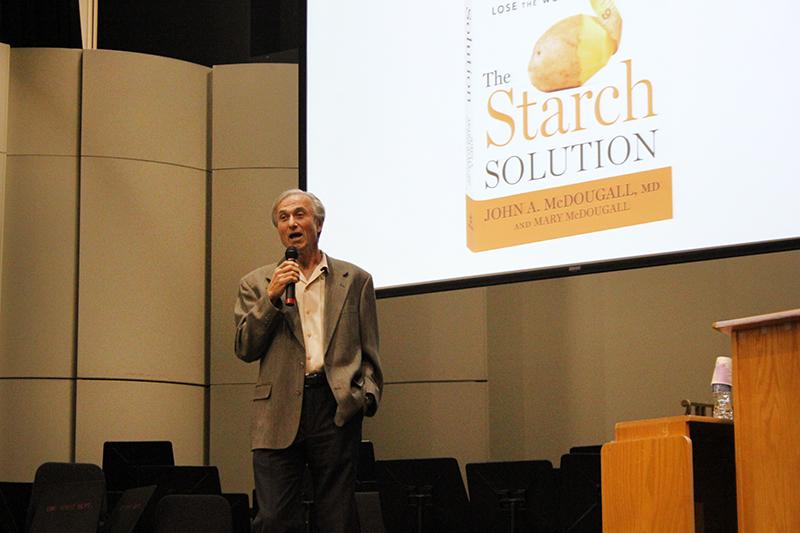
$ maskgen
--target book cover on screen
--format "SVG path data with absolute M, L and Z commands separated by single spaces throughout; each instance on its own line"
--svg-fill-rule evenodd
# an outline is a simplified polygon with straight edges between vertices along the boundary
M 626 18 L 625 0 L 519 0 L 510 2 L 467 0 L 465 7 L 466 195 L 467 247 L 478 252 L 673 219 L 672 174 L 669 157 L 669 101 L 658 70 L 658 57 L 648 49 L 646 28 L 637 27 L 635 17 Z

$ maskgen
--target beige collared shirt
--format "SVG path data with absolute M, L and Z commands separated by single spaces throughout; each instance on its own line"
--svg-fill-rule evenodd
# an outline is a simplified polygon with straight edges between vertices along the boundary
M 325 299 L 325 283 L 328 269 L 327 258 L 323 252 L 321 260 L 308 279 L 301 273 L 299 281 L 296 285 L 296 298 L 303 331 L 306 356 L 305 374 L 310 374 L 322 371 L 324 366 L 323 339 L 323 323 Z

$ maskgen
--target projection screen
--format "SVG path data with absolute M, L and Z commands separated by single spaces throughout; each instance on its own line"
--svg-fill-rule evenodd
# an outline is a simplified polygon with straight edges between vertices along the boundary
M 320 245 L 328 254 L 357 262 L 373 274 L 377 288 L 396 294 L 480 284 L 798 247 L 800 182 L 797 169 L 798 77 L 794 32 L 800 9 L 795 2 L 781 1 L 758 5 L 740 0 L 710 0 L 686 4 L 664 1 L 605 0 L 445 1 L 307 0 L 305 51 L 302 65 L 304 136 L 301 140 L 301 182 L 324 201 L 329 211 Z

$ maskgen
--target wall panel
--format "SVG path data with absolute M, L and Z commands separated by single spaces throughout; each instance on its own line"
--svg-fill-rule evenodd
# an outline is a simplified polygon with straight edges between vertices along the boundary
M 10 46 L 0 43 L 0 154 L 5 155 L 7 151 L 8 110 L 8 100 L 10 68 Z
M 596 293 L 597 282 L 604 282 L 605 290 L 599 297 L 605 317 L 602 330 L 595 326 L 586 328 L 588 336 L 593 336 L 602 347 L 597 354 L 603 356 L 602 372 L 604 376 L 602 389 L 606 414 L 604 428 L 609 436 L 615 422 L 619 420 L 682 414 L 679 402 L 685 398 L 710 403 L 710 382 L 716 356 L 730 354 L 724 335 L 716 335 L 710 324 L 725 317 L 725 294 L 734 288 L 728 285 L 720 273 L 738 261 L 723 260 L 670 266 L 604 275 L 592 285 L 584 284 L 584 292 Z M 656 393 L 643 395 L 637 388 L 638 383 Z M 567 409 L 570 414 L 579 409 L 573 400 Z M 580 419 L 576 419 L 568 430 L 574 432 Z M 582 317 L 581 323 L 588 323 L 588 317 Z
M 104 50 L 85 50 L 83 64 L 83 106 L 81 151 L 83 156 L 112 157 L 164 162 L 200 169 L 207 168 L 208 98 L 208 68 L 178 60 L 142 54 Z
M 44 156 L 8 156 L 7 163 L 5 222 L 3 243 L 2 296 L 0 303 L 0 376 L 44 376 L 71 377 L 73 371 L 75 330 L 78 176 L 78 159 L 74 157 Z
M 15 48 L 11 50 L 8 125 L 8 153 L 14 155 L 50 155 L 77 156 L 79 152 L 80 114 L 80 98 L 81 50 L 46 48 Z
M 119 440 L 172 440 L 176 465 L 201 465 L 203 461 L 203 418 L 204 388 L 196 386 L 155 383 L 95 380 L 77 380 L 76 438 L 76 461 L 102 464 L 103 442 Z
M 208 133 L 209 69 L 174 60 L 121 52 L 0 48 L 0 181 L 4 161 L 6 179 L 0 329 L 0 378 L 0 405 L 2 478 L 27 481 L 42 461 L 71 459 L 70 421 L 77 416 L 76 459 L 99 463 L 104 440 L 167 439 L 175 442 L 177 462 L 194 465 L 203 462 L 204 387 L 132 380 L 205 383 L 205 335 L 210 335 L 210 461 L 220 466 L 224 488 L 248 493 L 252 485 L 249 445 L 249 405 L 258 365 L 241 363 L 232 355 L 232 309 L 241 275 L 283 254 L 268 215 L 275 194 L 297 184 L 297 66 L 288 65 L 231 65 L 213 68 L 212 131 Z M 800 296 L 800 251 L 769 255 L 379 300 L 383 360 L 388 383 L 378 416 L 365 422 L 365 437 L 373 440 L 378 458 L 453 456 L 463 465 L 471 461 L 542 458 L 556 461 L 570 446 L 608 441 L 617 420 L 677 414 L 681 398 L 706 401 L 713 357 L 728 352 L 728 339 L 709 328 L 712 321 L 796 307 Z M 206 196 L 209 135 L 213 138 L 211 201 L 211 306 L 206 308 Z M 9 71 L 8 143 L 3 144 L 3 68 Z M 76 287 L 77 217 L 80 199 L 80 285 Z M 79 373 L 77 383 L 77 411 L 70 408 L 75 364 Z
M 471 289 L 397 298 L 381 299 L 378 304 L 382 362 L 389 382 L 449 380 L 483 380 L 487 379 L 486 362 L 486 334 L 485 289 Z
M 78 162 L 80 103 L 80 50 L 14 48 L 9 52 L 8 113 L 8 155 L 6 160 L 3 240 L 2 299 L 0 303 L 0 376 L 47 376 L 68 377 L 72 375 L 74 358 Z
M 233 352 L 234 332 L 233 311 L 241 277 L 257 267 L 280 259 L 284 252 L 271 221 L 270 211 L 273 199 L 282 191 L 297 186 L 297 169 L 240 169 L 236 170 L 218 170 L 213 173 L 212 203 L 211 276 L 211 383 L 254 383 L 257 375 L 257 365 L 244 363 L 236 358 Z
M 424 383 L 392 384 L 387 386 L 377 416 L 364 420 L 364 438 L 373 441 L 376 459 L 395 459 L 441 457 L 456 457 L 463 468 L 466 463 L 487 461 L 489 457 L 488 394 L 488 384 L 476 382 L 454 383 Z
M 298 65 L 283 64 L 215 65 L 212 76 L 213 123 L 212 164 L 214 169 L 233 168 L 298 168 L 299 112 Z
M 3 247 L 5 215 L 6 181 L 7 156 L 4 152 L 0 152 L 0 314 L 1 312 L 2 300 L 3 256 Z M 2 315 L 0 315 L 0 324 L 2 324 Z M 3 353 L 2 348 L 0 348 L 0 353 Z M 0 339 L 2 339 L 2 333 L 0 333 Z M 0 369 L 0 375 L 3 373 Z
M 84 158 L 82 163 L 78 359 L 78 377 L 107 377 L 164 380 L 204 384 L 205 242 L 205 206 L 206 172 L 177 166 L 109 158 Z
M 210 463 L 216 466 L 220 469 L 224 491 L 250 494 L 254 487 L 252 467 L 252 455 L 250 445 L 250 410 L 255 385 L 249 383 L 233 385 L 217 385 L 211 387 L 211 418 L 212 422 L 210 434 Z
M 10 79 L 10 46 L 0 43 L 0 302 L 2 302 L 2 259 L 5 211 L 5 194 L 6 172 L 8 117 L 8 94 Z M 0 365 L 4 365 L 1 361 Z M 0 369 L 0 376 L 2 372 Z
M 2 157 L 2 240 L 2 283 L 0 303 L 0 377 L 8 378 L 0 381 L 0 442 L 0 480 L 31 481 L 38 466 L 45 461 L 69 461 L 72 456 L 72 437 L 76 310 L 77 219 L 79 162 L 80 74 L 81 50 L 14 48 L 0 53 L 0 70 L 7 69 L 7 85 L 0 90 Z
M 787 252 L 490 287 L 487 299 L 490 401 L 491 457 L 497 460 L 540 458 L 555 461 L 572 446 L 603 443 L 613 438 L 613 425 L 618 421 L 682 414 L 681 399 L 710 402 L 710 382 L 715 356 L 729 354 L 729 339 L 710 328 L 713 321 L 794 308 L 800 300 L 800 252 Z
M 271 207 L 275 197 L 284 190 L 298 186 L 298 93 L 296 65 L 254 64 L 215 66 L 212 75 L 212 170 L 210 350 L 211 400 L 210 433 L 210 461 L 219 466 L 225 490 L 249 493 L 253 487 L 252 462 L 250 448 L 250 409 L 253 387 L 258 371 L 257 363 L 247 364 L 237 359 L 233 352 L 234 329 L 233 310 L 241 277 L 253 269 L 279 259 L 284 252 L 271 221 Z
M 72 416 L 71 403 L 73 380 L 36 379 L 1 379 L 0 384 L 0 465 L 0 481 L 32 482 L 38 465 L 48 461 L 69 461 L 71 450 L 71 426 Z

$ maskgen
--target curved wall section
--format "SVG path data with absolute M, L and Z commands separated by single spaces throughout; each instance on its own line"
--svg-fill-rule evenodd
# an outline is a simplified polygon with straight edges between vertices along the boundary
M 298 146 L 299 132 L 298 109 L 299 104 L 298 71 L 297 65 L 285 64 L 216 65 L 213 70 L 213 117 L 212 168 L 216 170 L 236 168 L 298 168 Z
M 280 259 L 284 252 L 276 236 L 269 215 L 272 199 L 282 191 L 297 186 L 297 171 L 293 169 L 263 169 L 214 170 L 213 192 L 212 285 L 210 313 L 211 319 L 211 383 L 243 383 L 254 384 L 258 372 L 257 364 L 246 364 L 236 358 L 233 352 L 234 334 L 233 310 L 241 277 L 253 269 Z
M 252 460 L 250 452 L 250 432 L 249 409 L 253 396 L 253 383 L 215 384 L 210 387 L 210 416 L 211 420 L 210 457 L 210 464 L 217 465 L 220 471 L 224 491 L 250 494 L 254 487 Z M 257 368 L 253 365 L 252 370 L 257 373 Z M 255 381 L 255 373 L 252 381 Z
M 2 277 L 2 250 L 4 218 L 6 171 L 7 147 L 8 113 L 8 94 L 10 70 L 10 48 L 7 44 L 0 43 L 0 281 Z M 0 302 L 2 299 L 2 288 L 0 285 Z
M 8 155 L 42 155 L 75 157 L 79 155 L 80 134 L 81 64 L 82 50 L 46 48 L 13 48 L 11 52 L 10 69 L 8 143 Z
M 205 257 L 206 163 L 209 69 L 181 61 L 142 54 L 107 51 L 85 51 L 83 66 L 81 209 L 78 357 L 78 377 L 155 380 L 205 384 Z
M 178 60 L 141 54 L 101 50 L 84 51 L 81 154 L 79 304 L 75 454 L 78 460 L 99 461 L 104 440 L 156 439 L 173 440 L 177 459 L 185 464 L 203 463 L 206 371 L 206 190 L 207 186 L 208 88 L 210 69 Z
M 271 203 L 278 193 L 298 185 L 298 71 L 296 65 L 251 64 L 216 66 L 212 73 L 212 164 L 210 355 L 210 462 L 220 468 L 224 490 L 249 493 L 253 489 L 252 463 L 249 451 L 250 430 L 249 409 L 258 368 L 257 364 L 244 364 L 233 355 L 233 310 L 240 278 L 251 270 L 280 258 L 284 252 L 276 236 L 270 217 Z
M 42 379 L 0 379 L 0 473 L 0 481 L 32 482 L 37 466 L 46 461 L 69 461 L 71 457 L 71 429 L 73 413 L 71 407 L 73 384 L 72 380 Z
M 0 479 L 10 481 L 32 481 L 37 466 L 46 461 L 69 461 L 72 457 L 72 440 L 76 310 L 77 196 L 79 173 L 80 72 L 81 51 L 53 49 L 10 49 L 3 47 L 0 51 L 0 70 L 6 74 L 0 94 L 0 125 L 5 174 L 0 176 L 3 185 L 2 234 L 2 286 L 0 294 L 0 428 Z
M 8 130 L 3 238 L 2 299 L 0 303 L 0 377 L 72 377 L 74 360 L 75 300 L 77 228 L 77 197 L 79 158 L 80 84 L 81 50 L 15 49 L 10 50 L 8 94 Z
M 202 408 L 204 389 L 200 387 L 160 383 L 80 380 L 77 385 L 77 419 L 76 460 L 100 465 L 102 461 L 102 450 L 104 441 L 124 440 L 167 440 L 172 442 L 176 465 L 203 465 L 203 451 L 201 437 L 203 433 L 204 417 Z
M 77 194 L 78 182 L 78 158 L 53 156 L 12 156 L 8 157 L 2 279 L 2 298 L 0 305 L 0 376 L 29 377 L 73 377 L 76 313 Z
M 207 164 L 208 68 L 178 60 L 142 54 L 104 50 L 85 50 L 83 65 L 83 103 L 81 153 L 85 157 L 109 157 L 160 162 L 206 170 Z
M 81 177 L 81 216 L 78 354 L 78 377 L 91 377 L 158 380 L 205 384 L 204 340 L 205 336 L 205 172 L 184 167 L 112 158 L 83 158 Z
M 4 201 L 0 313 L 0 480 L 30 481 L 41 462 L 79 460 L 100 463 L 104 440 L 160 438 L 174 441 L 177 457 L 185 464 L 201 464 L 204 458 L 206 371 L 206 219 L 208 175 L 208 69 L 176 60 L 118 52 L 47 49 L 9 49 L 0 46 L 0 128 L 8 137 L 1 135 L 0 183 Z
M 7 152 L 7 134 L 8 118 L 7 120 L 8 104 L 9 72 L 10 56 L 10 48 L 7 44 L 0 43 L 0 155 L 5 155 Z

